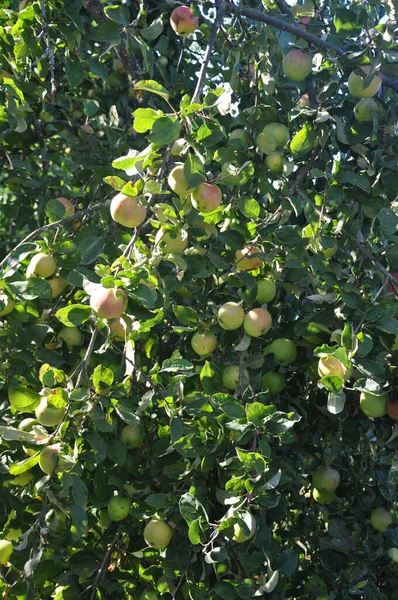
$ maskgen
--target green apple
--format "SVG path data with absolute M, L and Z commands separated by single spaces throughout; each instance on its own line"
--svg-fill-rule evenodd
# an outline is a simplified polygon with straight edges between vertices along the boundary
M 114 522 L 109 515 L 107 509 L 102 509 L 99 511 L 98 518 L 98 524 L 101 529 L 108 529 L 113 522 Z
M 268 390 L 271 395 L 275 395 L 279 393 L 285 389 L 286 385 L 286 379 L 284 375 L 278 372 L 272 371 L 265 374 L 262 378 L 262 383 L 261 387 L 264 391 Z
M 62 340 L 66 343 L 68 347 L 78 346 L 82 344 L 83 339 L 83 335 L 80 330 L 76 327 L 63 327 L 59 332 L 57 337 L 58 341 Z
M 335 499 L 335 492 L 318 490 L 317 488 L 313 488 L 313 490 L 312 494 L 315 501 L 320 504 L 325 505 L 331 504 Z
M 262 304 L 271 302 L 275 297 L 277 289 L 275 282 L 270 279 L 266 278 L 257 280 L 257 301 Z
M 388 394 L 377 395 L 369 392 L 361 392 L 360 397 L 360 407 L 362 411 L 367 417 L 372 418 L 381 417 L 387 413 L 387 408 Z
M 184 230 L 175 232 L 169 231 L 165 231 L 159 241 L 159 247 L 163 254 L 179 254 L 184 251 L 188 244 L 188 233 Z
M 172 191 L 179 196 L 183 198 L 187 196 L 193 192 L 193 188 L 189 188 L 184 172 L 184 164 L 179 164 L 173 168 L 168 177 L 168 184 Z
M 277 152 L 271 152 L 273 153 L 268 154 L 265 159 L 265 163 L 269 171 L 273 173 L 282 173 L 284 165 L 284 160 L 282 155 Z
M 338 471 L 329 466 L 323 466 L 325 467 L 320 467 L 314 472 L 312 480 L 314 487 L 320 491 L 333 492 L 336 490 L 339 485 L 340 481 L 340 475 Z
M 9 561 L 11 555 L 13 551 L 13 546 L 11 541 L 7 540 L 0 540 L 0 565 L 6 565 Z
M 238 523 L 234 523 L 234 528 L 233 541 L 239 543 L 243 543 L 250 539 L 254 536 L 256 529 L 256 519 L 249 511 L 242 513 L 238 514 L 239 518 L 246 524 L 248 531 L 247 533 L 242 526 Z
M 212 353 L 215 349 L 217 345 L 217 338 L 213 333 L 209 332 L 204 332 L 200 333 L 198 332 L 193 335 L 191 342 L 192 347 L 196 354 L 200 356 L 206 356 Z
M 242 150 L 246 148 L 249 142 L 249 133 L 243 129 L 237 128 L 230 133 L 229 138 L 230 145 L 234 148 Z
M 232 365 L 226 368 L 223 373 L 223 383 L 224 387 L 231 391 L 235 391 L 239 384 L 240 370 L 239 366 Z M 244 372 L 245 379 L 248 381 L 249 379 L 249 373 L 245 367 Z
M 131 503 L 130 499 L 125 497 L 117 496 L 113 496 L 108 503 L 107 510 L 109 518 L 113 521 L 121 521 L 125 519 L 129 514 Z
M 120 439 L 123 445 L 125 445 L 127 448 L 134 449 L 138 447 L 142 444 L 144 437 L 144 432 L 143 428 L 139 425 L 128 425 L 123 428 L 121 434 Z
M 288 366 L 296 360 L 297 356 L 297 349 L 296 345 L 292 340 L 285 338 L 277 338 L 265 349 L 264 354 L 265 355 L 272 353 L 274 354 L 274 359 L 276 363 L 284 366 Z
M 59 408 L 47 403 L 47 398 L 42 398 L 39 404 L 35 410 L 35 415 L 38 422 L 42 425 L 46 427 L 52 427 L 58 425 L 64 417 L 65 411 L 64 407 Z
M 145 540 L 148 545 L 157 549 L 161 550 L 167 547 L 170 542 L 172 535 L 172 531 L 170 527 L 164 521 L 158 520 L 152 520 L 145 526 L 143 535 Z
M 373 77 L 369 84 L 365 89 L 364 84 L 365 80 L 370 71 L 370 65 L 360 66 L 363 72 L 363 77 L 357 74 L 353 71 L 350 75 L 348 79 L 348 89 L 351 94 L 356 97 L 365 98 L 369 98 L 375 96 L 379 90 L 381 86 L 382 82 L 382 76 L 383 75 L 379 74 Z
M 1 293 L 0 294 L 0 299 L 3 304 L 4 304 L 4 308 L 0 310 L 0 317 L 8 315 L 14 308 L 15 304 L 14 300 L 5 294 Z
M 372 98 L 363 98 L 354 106 L 354 115 L 357 121 L 362 122 L 373 122 L 373 116 L 377 114 L 379 107 L 378 103 Z
M 256 141 L 259 151 L 268 154 L 273 154 L 277 150 L 285 147 L 289 139 L 289 130 L 285 125 L 278 123 L 269 123 L 264 128 L 262 132 L 257 137 Z
M 345 381 L 346 381 L 351 377 L 352 373 L 352 369 L 348 369 L 336 357 L 330 354 L 329 356 L 323 357 L 319 359 L 318 368 L 318 373 L 321 378 L 330 376 L 334 376 L 339 377 Z
M 391 515 L 389 511 L 382 507 L 378 507 L 373 510 L 370 517 L 370 521 L 373 527 L 380 532 L 384 532 L 388 526 L 392 523 L 392 519 Z
M 224 329 L 229 331 L 238 329 L 243 324 L 245 316 L 243 309 L 239 303 L 233 302 L 227 302 L 220 307 L 217 314 L 218 322 L 220 326 Z
M 18 428 L 19 431 L 30 432 L 32 431 L 33 427 L 39 423 L 37 419 L 31 418 L 25 418 L 19 423 Z
M 42 450 L 39 459 L 39 465 L 42 471 L 50 476 L 55 470 L 62 470 L 66 467 L 68 463 L 63 459 L 61 452 L 61 444 L 54 444 L 48 446 Z
M 398 563 L 398 548 L 390 548 L 388 551 L 388 555 L 394 563 Z

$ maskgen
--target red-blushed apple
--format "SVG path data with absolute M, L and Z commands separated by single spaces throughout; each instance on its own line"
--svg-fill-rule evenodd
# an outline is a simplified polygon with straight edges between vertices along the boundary
M 135 197 L 131 197 L 121 193 L 119 193 L 112 199 L 110 207 L 110 213 L 113 220 L 122 225 L 129 228 L 134 228 L 141 224 L 145 219 L 147 211 L 146 207 Z
M 272 371 L 267 373 L 262 377 L 261 388 L 264 391 L 269 391 L 271 395 L 275 395 L 279 393 L 285 389 L 286 385 L 286 379 L 284 375 L 278 372 Z
M 318 365 L 318 373 L 321 378 L 330 376 L 334 376 L 339 377 L 345 381 L 346 381 L 351 377 L 352 373 L 352 369 L 349 369 L 343 365 L 343 363 L 331 354 L 325 357 L 320 357 Z
M 265 154 L 272 154 L 277 150 L 285 147 L 289 140 L 289 130 L 285 125 L 278 123 L 269 123 L 257 137 L 256 142 L 259 150 Z
M 147 523 L 144 529 L 143 533 L 145 541 L 149 546 L 159 550 L 166 548 L 170 542 L 172 535 L 172 531 L 168 524 L 163 521 L 159 520 L 152 520 Z
M 48 446 L 43 449 L 40 455 L 39 460 L 39 465 L 41 469 L 45 474 L 50 475 L 56 470 L 61 470 L 65 468 L 68 463 L 63 459 L 61 452 L 61 444 L 54 444 Z
M 120 496 L 113 496 L 108 503 L 107 509 L 108 515 L 112 521 L 121 521 L 125 519 L 129 514 L 131 504 L 131 500 L 128 498 Z
M 382 507 L 378 507 L 373 510 L 371 514 L 370 519 L 371 524 L 374 528 L 380 532 L 384 532 L 387 528 L 392 522 L 392 518 L 389 511 Z
M 188 234 L 186 230 L 182 230 L 175 232 L 166 230 L 163 234 L 159 241 L 159 247 L 163 254 L 179 254 L 184 251 L 188 244 Z
M 183 198 L 191 194 L 194 188 L 189 188 L 187 181 L 184 174 L 184 164 L 179 164 L 173 168 L 168 177 L 168 184 L 172 191 L 179 196 Z
M 348 79 L 348 89 L 351 94 L 356 97 L 365 98 L 369 98 L 375 96 L 379 90 L 382 84 L 382 75 L 380 74 L 374 76 L 368 85 L 364 88 L 364 83 L 367 76 L 370 72 L 370 65 L 365 65 L 360 67 L 364 73 L 362 78 L 359 74 L 358 76 L 353 70 Z
M 272 324 L 272 318 L 270 314 L 266 309 L 260 308 L 256 308 L 249 311 L 245 317 L 243 326 L 246 333 L 252 337 L 259 337 L 268 331 Z
M 243 526 L 239 523 L 235 523 L 234 526 L 233 540 L 237 543 L 243 543 L 252 538 L 255 534 L 257 525 L 255 517 L 249 512 L 247 511 L 243 513 L 239 513 L 238 516 L 244 522 L 246 526 L 248 531 L 245 530 Z
M 313 486 L 320 491 L 333 492 L 336 490 L 340 483 L 340 476 L 339 472 L 335 469 L 329 466 L 324 466 L 318 468 L 314 473 L 312 479 Z
M 195 353 L 202 357 L 208 355 L 214 351 L 217 345 L 217 338 L 213 333 L 209 332 L 198 332 L 193 335 L 191 341 L 191 345 Z
M 327 505 L 333 503 L 336 498 L 335 492 L 326 491 L 318 490 L 317 488 L 313 488 L 313 492 L 312 493 L 314 500 L 318 503 L 323 505 Z
M 197 29 L 199 20 L 197 16 L 194 15 L 191 9 L 187 6 L 179 6 L 172 11 L 170 18 L 170 23 L 172 28 L 175 33 L 183 37 L 188 35 L 192 33 Z
M 284 160 L 282 155 L 277 152 L 271 152 L 273 153 L 267 155 L 265 159 L 265 163 L 269 171 L 273 173 L 282 173 L 284 165 Z
M 216 185 L 203 182 L 192 192 L 191 197 L 191 201 L 194 208 L 200 212 L 207 213 L 212 212 L 218 208 L 221 204 L 222 200 L 222 193 L 219 187 Z
M 14 301 L 11 297 L 6 294 L 2 293 L 0 293 L 0 299 L 4 306 L 0 311 L 0 317 L 8 315 L 13 310 L 15 306 L 15 302 Z
M 67 281 L 61 277 L 60 276 L 56 276 L 49 279 L 48 278 L 48 282 L 51 288 L 52 294 L 52 298 L 56 298 L 57 297 L 64 292 L 68 285 Z
M 59 332 L 57 337 L 58 341 L 62 340 L 66 343 L 68 347 L 79 346 L 83 342 L 84 337 L 80 330 L 76 327 L 63 327 Z
M 262 279 L 257 279 L 257 301 L 262 304 L 271 302 L 275 298 L 277 289 L 276 284 L 273 280 L 266 278 Z
M 48 403 L 46 398 L 42 398 L 39 405 L 35 408 L 35 415 L 38 422 L 42 425 L 46 427 L 51 427 L 55 426 L 59 424 L 63 418 L 65 413 L 65 408 L 63 407 L 58 408 Z
M 90 298 L 90 305 L 93 311 L 101 318 L 112 319 L 120 317 L 125 311 L 127 307 L 127 297 L 125 292 L 119 288 L 117 289 L 98 286 Z
M 56 269 L 56 263 L 53 257 L 41 252 L 33 256 L 27 268 L 26 275 L 27 278 L 34 277 L 38 277 L 45 278 L 51 277 L 54 273 Z
M 92 135 L 94 132 L 94 130 L 92 126 L 86 123 L 86 124 L 81 125 L 81 130 L 85 133 L 89 135 Z
M 287 53 L 283 61 L 283 70 L 286 76 L 295 81 L 299 82 L 305 79 L 310 73 L 312 69 L 312 57 L 308 54 L 298 49 L 294 49 Z
M 0 565 L 7 565 L 12 554 L 13 550 L 13 545 L 11 541 L 7 540 L 0 540 Z
M 223 373 L 223 384 L 225 388 L 231 391 L 235 391 L 239 385 L 240 371 L 239 366 L 235 365 L 231 365 L 226 368 Z M 249 374 L 248 370 L 244 367 L 244 376 L 246 381 L 250 380 L 249 379 Z
M 264 355 L 267 355 L 273 352 L 274 356 L 275 363 L 280 365 L 287 366 L 294 362 L 297 356 L 297 349 L 296 345 L 292 340 L 285 338 L 276 338 L 270 345 L 266 347 L 264 351 Z
M 233 302 L 227 302 L 220 307 L 217 314 L 218 322 L 223 329 L 232 331 L 238 329 L 243 324 L 245 316 L 243 309 L 239 303 Z
M 123 445 L 130 449 L 134 449 L 139 447 L 142 443 L 144 439 L 144 431 L 141 425 L 126 425 L 122 430 L 120 437 L 120 441 L 121 441 Z
M 299 98 L 298 104 L 301 106 L 310 108 L 311 106 L 309 95 L 306 93 Z
M 361 392 L 360 397 L 360 407 L 362 411 L 367 417 L 371 418 L 375 418 L 383 416 L 387 413 L 387 408 L 388 394 L 377 395 L 369 392 Z
M 119 317 L 108 321 L 108 324 L 115 337 L 116 340 L 121 341 L 125 340 L 129 333 L 129 328 L 126 322 L 122 317 Z
M 260 268 L 264 262 L 262 258 L 257 256 L 252 255 L 260 253 L 263 251 L 259 248 L 251 245 L 249 245 L 241 250 L 236 251 L 235 256 L 235 264 L 238 271 L 247 271 L 256 270 Z

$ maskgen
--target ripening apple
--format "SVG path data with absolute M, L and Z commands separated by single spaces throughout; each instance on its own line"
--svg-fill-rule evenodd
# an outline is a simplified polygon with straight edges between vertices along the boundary
M 40 277 L 45 278 L 51 277 L 54 273 L 56 269 L 56 263 L 53 257 L 48 255 L 44 253 L 39 253 L 33 256 L 27 268 L 26 275 L 27 278 L 34 277 Z
M 108 513 L 107 509 L 101 509 L 98 514 L 98 526 L 102 529 L 108 529 L 113 522 Z
M 0 298 L 4 305 L 4 308 L 0 310 L 0 317 L 8 315 L 14 308 L 15 307 L 15 303 L 13 299 L 7 295 L 5 294 L 0 294 Z
M 119 496 L 113 496 L 108 503 L 107 509 L 108 515 L 112 521 L 121 521 L 125 519 L 129 514 L 131 503 L 130 499 L 125 497 Z
M 217 345 L 217 338 L 213 333 L 209 332 L 196 332 L 193 336 L 191 340 L 191 345 L 195 353 L 202 357 L 208 355 L 214 351 Z
M 204 213 L 208 213 L 212 212 L 218 208 L 221 204 L 222 200 L 222 193 L 219 187 L 216 185 L 203 182 L 196 188 L 194 190 L 191 195 L 191 201 L 194 208 L 200 212 Z
M 168 177 L 168 184 L 172 191 L 176 194 L 182 198 L 187 196 L 192 193 L 193 189 L 188 187 L 188 183 L 184 174 L 184 164 L 179 164 L 173 168 Z
M 312 479 L 313 486 L 320 491 L 333 492 L 336 490 L 340 483 L 340 476 L 339 472 L 335 469 L 329 466 L 325 466 L 323 467 L 319 467 L 314 473 Z
M 187 6 L 179 6 L 172 11 L 170 18 L 170 24 L 173 30 L 176 34 L 184 37 L 192 33 L 197 29 L 198 25 L 198 17 L 194 16 L 192 10 Z
M 365 98 L 369 98 L 375 96 L 379 90 L 382 84 L 382 75 L 380 74 L 374 76 L 369 84 L 365 89 L 364 82 L 366 78 L 370 71 L 370 65 L 361 66 L 362 71 L 364 72 L 364 76 L 357 75 L 353 70 L 348 79 L 348 89 L 351 94 L 356 97 Z
M 355 117 L 358 122 L 373 122 L 373 116 L 378 113 L 379 107 L 376 101 L 372 98 L 363 98 L 355 105 L 353 113 Z
M 378 507 L 373 510 L 371 514 L 370 519 L 371 524 L 374 528 L 380 532 L 384 532 L 387 528 L 392 522 L 392 518 L 389 511 L 382 507 Z
M 7 565 L 9 561 L 11 555 L 13 551 L 13 546 L 11 541 L 7 540 L 0 540 L 0 565 Z
M 255 270 L 260 268 L 264 262 L 262 258 L 254 255 L 262 252 L 262 250 L 252 245 L 249 245 L 241 250 L 236 251 L 235 256 L 235 264 L 239 272 L 240 271 L 248 271 Z
M 266 309 L 260 308 L 256 308 L 249 311 L 245 317 L 243 326 L 246 333 L 252 337 L 259 337 L 268 331 L 272 324 L 272 318 L 270 314 Z
M 242 526 L 238 523 L 234 523 L 234 528 L 233 541 L 239 543 L 243 543 L 250 539 L 254 536 L 256 529 L 256 519 L 251 513 L 247 511 L 238 515 L 241 520 L 242 518 L 248 529 L 247 533 Z
M 370 418 L 380 417 L 386 414 L 387 410 L 386 406 L 388 399 L 388 394 L 377 395 L 369 392 L 361 392 L 360 397 L 360 407 L 363 413 Z
M 272 371 L 265 374 L 262 378 L 261 385 L 261 389 L 264 391 L 269 391 L 271 395 L 275 395 L 279 393 L 285 389 L 286 385 L 286 379 L 284 375 L 278 372 Z
M 127 307 L 127 297 L 125 292 L 119 288 L 117 289 L 98 286 L 90 298 L 90 305 L 93 311 L 101 318 L 112 319 L 120 317 L 125 311 Z
M 267 278 L 257 280 L 257 301 L 262 304 L 271 302 L 275 297 L 277 289 L 274 281 Z
M 298 49 L 294 49 L 287 53 L 283 61 L 283 70 L 286 76 L 293 80 L 298 82 L 304 80 L 310 73 L 312 69 L 312 57 L 308 54 Z
M 152 520 L 145 526 L 143 534 L 145 541 L 149 546 L 159 550 L 166 548 L 170 542 L 172 535 L 172 531 L 170 527 L 164 521 L 158 520 Z
M 139 425 L 126 425 L 123 429 L 120 436 L 120 440 L 126 447 L 130 449 L 134 449 L 138 447 L 142 444 L 144 437 L 144 432 L 143 428 Z
M 243 309 L 239 303 L 233 302 L 227 302 L 220 307 L 217 314 L 218 322 L 221 327 L 226 330 L 230 331 L 238 329 L 243 324 L 245 316 Z
M 163 254 L 180 254 L 184 251 L 188 244 L 188 234 L 186 230 L 181 230 L 176 232 L 174 231 L 165 231 L 162 236 L 159 242 L 159 247 Z
M 321 378 L 330 376 L 334 376 L 339 377 L 345 381 L 351 378 L 352 370 L 344 366 L 343 363 L 331 354 L 325 357 L 320 357 L 318 365 L 318 373 Z
M 320 504 L 325 505 L 331 504 L 335 500 L 336 496 L 335 497 L 335 492 L 326 491 L 318 490 L 317 488 L 313 488 L 313 490 L 312 494 L 315 501 Z
M 276 150 L 284 148 L 289 140 L 289 130 L 285 125 L 278 123 L 269 123 L 257 137 L 256 142 L 260 151 L 266 154 L 273 154 Z
M 108 321 L 108 324 L 112 332 L 114 333 L 116 340 L 120 341 L 124 341 L 129 333 L 129 329 L 126 322 L 123 318 L 119 317 Z
M 398 548 L 390 548 L 388 551 L 388 555 L 394 563 L 398 563 Z
M 232 131 L 229 136 L 229 142 L 233 148 L 242 149 L 242 150 L 246 148 L 249 142 L 249 133 L 243 129 L 239 128 Z
M 224 387 L 231 391 L 235 391 L 239 384 L 240 374 L 240 370 L 239 366 L 235 365 L 231 365 L 224 370 L 223 375 L 223 383 Z M 248 370 L 244 367 L 244 375 L 246 380 L 249 380 L 249 374 Z
M 294 362 L 297 356 L 297 349 L 296 345 L 292 340 L 285 338 L 277 338 L 265 349 L 264 354 L 265 356 L 273 352 L 275 363 L 280 365 L 287 366 Z
M 40 455 L 39 460 L 39 465 L 41 469 L 45 474 L 50 475 L 57 469 L 61 469 L 65 467 L 67 463 L 62 459 L 61 450 L 61 444 L 55 444 L 45 447 Z
M 39 405 L 35 408 L 35 415 L 38 422 L 42 425 L 46 427 L 52 427 L 58 425 L 61 421 L 64 416 L 65 412 L 65 408 L 63 407 L 58 408 L 48 403 L 46 398 L 42 398 Z
M 51 288 L 52 294 L 52 298 L 56 298 L 57 297 L 65 290 L 68 285 L 67 281 L 61 277 L 60 276 L 56 276 L 49 279 L 48 278 L 48 282 Z
M 147 211 L 145 206 L 141 204 L 137 198 L 128 196 L 119 192 L 112 200 L 110 206 L 110 213 L 113 220 L 122 225 L 129 228 L 134 228 L 141 224 L 145 219 Z
M 80 330 L 76 327 L 63 327 L 59 332 L 57 338 L 58 341 L 62 340 L 66 343 L 68 347 L 79 346 L 83 342 L 84 337 Z
M 94 132 L 94 130 L 92 126 L 87 123 L 82 125 L 81 126 L 81 130 L 85 133 L 89 135 L 92 135 Z

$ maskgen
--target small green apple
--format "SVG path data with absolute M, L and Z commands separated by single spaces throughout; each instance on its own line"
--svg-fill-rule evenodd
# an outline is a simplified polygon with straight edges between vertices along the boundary
M 108 503 L 107 509 L 108 515 L 112 521 L 121 521 L 125 519 L 129 514 L 131 502 L 129 498 L 118 496 L 113 496 Z
M 145 540 L 148 545 L 157 549 L 161 550 L 167 547 L 170 542 L 172 535 L 172 531 L 170 527 L 164 521 L 158 520 L 152 520 L 145 526 L 143 535 Z

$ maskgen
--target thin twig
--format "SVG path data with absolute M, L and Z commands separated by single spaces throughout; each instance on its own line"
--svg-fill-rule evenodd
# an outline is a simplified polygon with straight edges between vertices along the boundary
M 92 331 L 90 342 L 83 360 L 80 367 L 80 371 L 77 379 L 75 385 L 75 389 L 78 389 L 81 385 L 82 379 L 87 373 L 87 366 L 91 355 L 94 349 L 96 338 L 98 334 L 98 328 L 99 327 L 95 326 Z
M 43 22 L 43 27 L 44 35 L 46 46 L 46 53 L 48 57 L 50 74 L 51 92 L 51 102 L 55 101 L 54 100 L 54 95 L 56 91 L 55 78 L 55 59 L 50 36 L 49 31 L 47 18 L 45 6 L 45 0 L 40 0 L 42 18 Z

